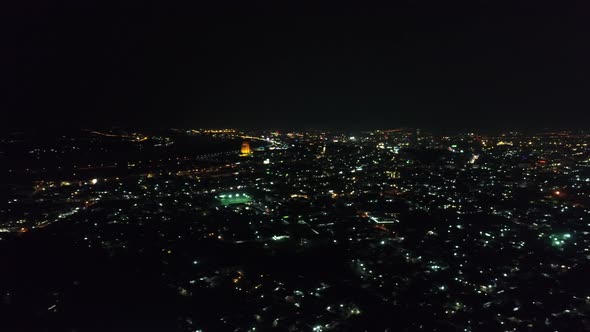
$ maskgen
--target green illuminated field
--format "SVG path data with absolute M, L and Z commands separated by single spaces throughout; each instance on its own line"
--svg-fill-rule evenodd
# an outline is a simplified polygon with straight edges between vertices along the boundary
M 228 206 L 226 205 L 242 204 L 247 203 L 251 201 L 251 197 L 246 194 L 238 193 L 236 194 L 224 194 L 217 196 L 217 198 L 220 202 L 223 205 Z

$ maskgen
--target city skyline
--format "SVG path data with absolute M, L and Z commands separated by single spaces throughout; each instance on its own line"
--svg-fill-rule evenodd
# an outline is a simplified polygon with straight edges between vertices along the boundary
M 405 0 L 384 2 L 241 0 L 191 1 L 94 0 L 60 1 L 29 0 L 8 2 L 0 11 L 5 34 L 0 51 L 0 184 L 0 331 L 108 332 L 408 331 L 445 332 L 590 332 L 590 97 L 590 2 L 468 1 Z
M 0 158 L 7 196 L 0 203 L 0 250 L 5 273 L 0 274 L 0 329 L 8 331 L 136 331 L 173 332 L 256 330 L 327 331 L 391 330 L 426 331 L 584 331 L 589 329 L 588 252 L 590 245 L 590 131 L 574 131 L 435 134 L 427 130 L 396 129 L 358 132 L 318 130 L 156 129 L 120 128 L 107 130 L 55 131 L 49 134 L 30 131 L 0 135 Z

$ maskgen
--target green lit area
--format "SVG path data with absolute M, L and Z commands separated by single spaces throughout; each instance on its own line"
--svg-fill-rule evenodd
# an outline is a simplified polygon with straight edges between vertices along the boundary
M 250 196 L 244 193 L 233 193 L 231 194 L 223 194 L 219 195 L 216 197 L 220 202 L 223 205 L 228 206 L 226 205 L 244 204 L 249 202 L 252 200 Z
M 550 238 L 553 246 L 559 247 L 564 245 L 565 244 L 567 240 L 571 239 L 571 234 L 567 233 L 563 233 L 565 234 L 556 234 L 550 235 Z

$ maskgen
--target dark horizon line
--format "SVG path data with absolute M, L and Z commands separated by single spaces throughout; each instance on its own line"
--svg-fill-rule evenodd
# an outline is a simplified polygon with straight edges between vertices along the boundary
M 34 125 L 29 127 L 23 126 L 8 128 L 6 134 L 13 134 L 21 132 L 39 131 L 40 132 L 60 130 L 70 131 L 99 130 L 111 130 L 115 129 L 124 130 L 171 130 L 175 129 L 182 130 L 209 130 L 232 129 L 240 131 L 256 130 L 273 131 L 320 131 L 353 132 L 399 130 L 408 131 L 423 130 L 429 133 L 507 133 L 511 132 L 532 133 L 538 133 L 550 131 L 561 131 L 590 132 L 590 129 L 581 128 L 577 126 L 530 127 L 520 126 L 491 126 L 486 128 L 477 126 L 469 127 L 463 126 L 459 127 L 443 126 L 437 128 L 426 126 L 407 125 L 386 127 L 382 126 L 365 126 L 361 127 L 347 126 L 305 126 L 301 125 L 283 126 L 271 126 L 249 125 L 234 126 L 230 125 L 222 126 L 218 125 L 202 126 L 189 126 L 185 125 L 181 126 L 125 125 L 102 125 L 94 126 L 72 125 L 49 125 L 40 126 Z

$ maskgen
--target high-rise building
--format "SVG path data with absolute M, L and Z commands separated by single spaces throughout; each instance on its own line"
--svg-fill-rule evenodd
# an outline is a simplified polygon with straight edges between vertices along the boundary
M 249 142 L 245 141 L 242 144 L 240 151 L 240 156 L 246 157 L 247 156 L 251 156 L 252 154 L 252 153 Z

